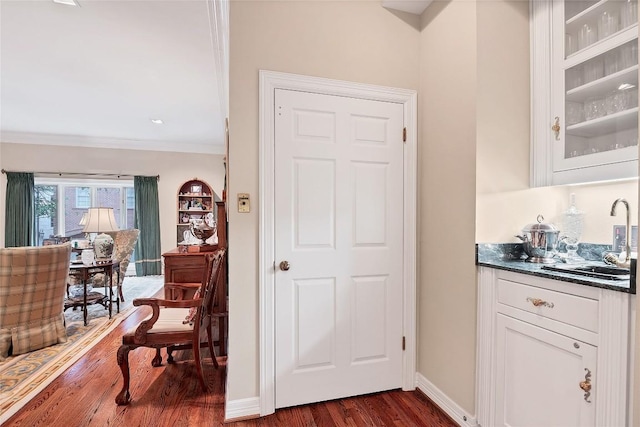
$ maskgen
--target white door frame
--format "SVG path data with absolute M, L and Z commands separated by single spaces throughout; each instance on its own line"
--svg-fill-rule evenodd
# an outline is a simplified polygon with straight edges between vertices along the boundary
M 285 89 L 403 104 L 406 133 L 406 141 L 403 154 L 404 170 L 403 212 L 404 217 L 403 238 L 403 334 L 405 338 L 405 350 L 403 354 L 403 390 L 415 390 L 416 328 L 416 228 L 417 206 L 417 91 L 276 72 L 259 70 L 259 233 L 259 322 L 260 416 L 275 413 L 275 271 L 274 244 L 275 240 L 274 203 L 275 186 L 274 179 L 274 145 L 275 89 Z

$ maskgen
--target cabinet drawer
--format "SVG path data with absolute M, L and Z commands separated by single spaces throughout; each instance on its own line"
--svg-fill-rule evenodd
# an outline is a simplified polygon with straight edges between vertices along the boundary
M 599 313 L 598 301 L 591 299 L 518 283 L 502 279 L 498 279 L 498 303 L 513 307 L 531 313 L 590 331 L 597 333 Z

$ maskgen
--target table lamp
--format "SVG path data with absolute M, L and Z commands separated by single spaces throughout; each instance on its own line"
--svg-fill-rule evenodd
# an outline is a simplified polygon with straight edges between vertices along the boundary
M 109 262 L 112 256 L 114 243 L 113 238 L 104 232 L 118 231 L 119 229 L 114 216 L 113 208 L 107 208 L 102 207 L 98 208 L 88 208 L 86 220 L 83 231 L 86 233 L 98 233 L 93 241 L 96 263 Z

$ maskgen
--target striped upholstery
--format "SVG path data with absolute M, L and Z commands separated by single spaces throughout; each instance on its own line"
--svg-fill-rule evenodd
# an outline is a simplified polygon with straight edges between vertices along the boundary
M 52 245 L 40 247 L 0 248 L 0 361 L 7 357 L 10 351 L 14 355 L 25 353 L 67 340 L 63 311 L 63 302 L 66 290 L 66 280 L 69 269 L 71 247 L 69 243 L 59 245 Z
M 176 331 L 183 332 L 193 331 L 193 325 L 188 323 L 183 322 L 186 316 L 189 315 L 190 308 L 169 308 L 160 307 L 159 317 L 147 333 L 148 334 L 170 332 L 174 332 Z M 137 325 L 128 332 L 134 333 Z M 148 320 L 152 317 L 150 315 L 143 320 Z

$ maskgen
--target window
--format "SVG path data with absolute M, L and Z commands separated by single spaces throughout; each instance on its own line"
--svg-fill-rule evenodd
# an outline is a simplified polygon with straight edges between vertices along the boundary
M 86 209 L 91 207 L 91 196 L 89 187 L 77 187 L 75 190 L 75 208 Z
M 126 208 L 129 209 L 134 209 L 135 207 L 135 203 L 134 188 L 130 187 L 129 187 L 127 188 L 126 189 Z
M 135 201 L 133 185 L 132 181 L 83 180 L 79 182 L 75 180 L 49 179 L 36 177 L 35 182 L 35 219 L 38 236 L 38 245 L 43 245 L 43 240 L 56 236 L 68 237 L 72 239 L 84 239 L 85 235 L 80 220 L 89 207 L 113 207 L 116 220 L 120 229 L 133 228 Z

